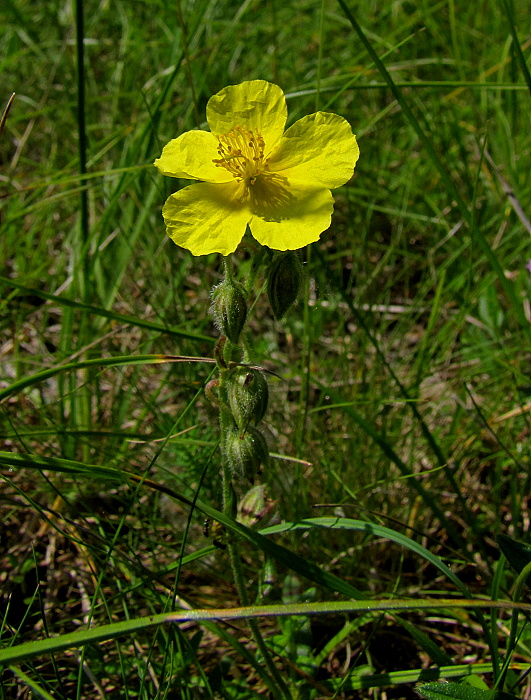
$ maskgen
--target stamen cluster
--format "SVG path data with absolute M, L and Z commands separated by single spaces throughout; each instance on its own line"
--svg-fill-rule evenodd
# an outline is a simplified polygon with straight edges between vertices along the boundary
M 213 160 L 217 167 L 222 167 L 228 170 L 237 181 L 242 181 L 247 185 L 253 185 L 258 175 L 267 169 L 268 159 L 264 158 L 265 141 L 261 135 L 245 126 L 236 125 L 228 133 L 217 136 L 218 142 L 218 152 L 221 158 Z

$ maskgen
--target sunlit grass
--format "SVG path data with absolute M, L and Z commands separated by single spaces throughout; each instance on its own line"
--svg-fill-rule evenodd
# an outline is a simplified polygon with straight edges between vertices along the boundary
M 501 562 L 494 538 L 499 532 L 526 542 L 529 528 L 529 270 L 530 139 L 526 5 L 431 3 L 213 3 L 83 3 L 87 177 L 80 171 L 75 7 L 10 0 L 1 9 L 2 106 L 16 92 L 0 144 L 1 307 L 2 525 L 0 544 L 1 637 L 3 648 L 78 631 L 82 638 L 68 649 L 13 658 L 0 683 L 1 696 L 73 698 L 257 697 L 276 688 L 242 622 L 241 628 L 215 623 L 130 627 L 130 633 L 94 645 L 82 631 L 183 608 L 231 608 L 238 605 L 226 553 L 202 535 L 204 513 L 190 513 L 190 499 L 220 511 L 217 411 L 202 393 L 213 366 L 206 362 L 119 363 L 112 358 L 160 355 L 211 358 L 215 334 L 208 313 L 210 288 L 221 279 L 220 256 L 194 258 L 166 238 L 160 208 L 179 183 L 161 177 L 151 165 L 168 139 L 203 124 L 206 100 L 224 86 L 256 78 L 277 82 L 287 94 L 290 123 L 320 108 L 345 116 L 358 136 L 361 154 L 354 179 L 337 192 L 332 228 L 305 253 L 305 291 L 283 321 L 274 323 L 257 277 L 249 333 L 257 363 L 276 373 L 264 427 L 273 459 L 260 481 L 267 485 L 268 509 L 257 528 L 279 525 L 266 539 L 242 533 L 243 560 L 251 602 L 270 604 L 366 599 L 467 597 L 452 579 L 435 570 L 439 556 L 473 595 L 511 599 L 514 576 Z M 410 698 L 422 667 L 463 665 L 493 686 L 511 639 L 509 613 L 484 611 L 486 626 L 466 608 L 434 612 L 338 614 L 279 622 L 261 617 L 260 627 L 295 697 L 368 697 L 369 689 L 387 686 L 387 697 Z M 367 521 L 369 528 L 333 529 L 331 525 L 282 532 L 285 523 L 324 517 Z M 530 658 L 528 630 L 523 624 L 506 691 Z M 234 255 L 239 279 L 250 276 L 251 254 L 245 247 Z M 28 457 L 16 464 L 7 453 Z M 381 527 L 397 534 L 392 543 Z

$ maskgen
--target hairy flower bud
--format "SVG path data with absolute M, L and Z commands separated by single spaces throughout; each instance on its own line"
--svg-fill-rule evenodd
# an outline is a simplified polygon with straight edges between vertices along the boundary
M 268 403 L 268 385 L 263 373 L 255 369 L 239 367 L 232 371 L 228 378 L 227 389 L 229 404 L 236 423 L 243 432 L 251 422 L 257 425 L 262 419 L 267 409 Z
M 241 498 L 238 503 L 237 510 L 237 520 L 248 527 L 251 527 L 271 513 L 276 504 L 273 500 L 269 498 L 264 484 L 258 484 L 251 487 Z
M 253 482 L 256 474 L 260 472 L 260 467 L 267 467 L 269 463 L 269 453 L 265 439 L 261 433 L 254 428 L 250 428 L 241 436 L 238 430 L 233 430 L 226 436 L 225 449 L 225 454 L 231 473 L 235 476 L 241 478 L 246 478 Z
M 227 336 L 232 343 L 237 343 L 241 332 L 245 323 L 247 314 L 247 306 L 244 292 L 240 285 L 229 279 L 225 278 L 222 282 L 213 289 L 211 294 L 212 302 L 210 309 L 211 314 L 219 331 Z
M 297 298 L 302 280 L 303 271 L 301 262 L 296 252 L 292 251 L 286 251 L 274 259 L 270 266 L 268 271 L 267 290 L 269 300 L 274 316 L 277 320 L 281 319 Z

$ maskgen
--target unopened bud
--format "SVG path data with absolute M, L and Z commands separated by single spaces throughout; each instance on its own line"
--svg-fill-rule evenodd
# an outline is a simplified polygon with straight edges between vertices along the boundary
M 219 331 L 227 336 L 229 340 L 236 344 L 238 340 L 246 320 L 247 310 L 247 306 L 244 292 L 240 285 L 236 284 L 233 280 L 225 278 L 222 282 L 213 289 L 211 294 L 212 302 L 210 309 L 211 314 Z
M 303 271 L 301 262 L 297 253 L 293 251 L 286 251 L 275 258 L 268 270 L 267 291 L 269 300 L 274 316 L 277 320 L 281 319 L 297 298 L 302 280 Z
M 241 498 L 238 503 L 237 510 L 237 520 L 248 527 L 251 527 L 264 518 L 271 512 L 276 504 L 267 496 L 265 484 L 257 484 L 248 490 Z
M 241 430 L 245 430 L 251 422 L 257 425 L 262 419 L 267 409 L 268 403 L 268 385 L 263 373 L 255 369 L 239 367 L 230 374 L 227 384 L 227 391 L 229 403 L 235 421 Z
M 240 478 L 246 478 L 253 483 L 255 475 L 261 471 L 261 467 L 267 467 L 269 463 L 269 453 L 265 439 L 261 433 L 254 428 L 250 428 L 241 436 L 238 430 L 233 430 L 226 436 L 225 451 L 225 455 L 230 469 L 233 475 Z

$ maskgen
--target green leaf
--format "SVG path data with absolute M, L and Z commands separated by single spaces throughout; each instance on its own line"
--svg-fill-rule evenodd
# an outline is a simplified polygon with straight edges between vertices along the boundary
M 478 674 L 473 674 L 463 679 L 463 683 L 475 688 L 483 690 L 489 690 L 488 686 L 485 682 Z
M 473 687 L 467 684 L 447 683 L 441 683 L 437 682 L 428 684 L 416 689 L 419 694 L 429 700 L 441 700 L 444 698 L 451 698 L 455 700 L 519 700 L 516 696 L 501 691 L 485 690 Z
M 526 565 L 527 566 L 531 561 L 531 547 L 516 541 L 505 535 L 499 534 L 496 538 L 498 545 L 512 568 L 516 573 L 520 574 Z M 531 585 L 531 573 L 526 580 L 527 585 Z

